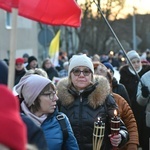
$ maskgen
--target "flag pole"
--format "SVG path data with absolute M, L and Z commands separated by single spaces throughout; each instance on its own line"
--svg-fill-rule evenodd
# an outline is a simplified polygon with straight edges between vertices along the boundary
M 108 21 L 101 10 L 100 6 L 97 4 L 95 0 L 93 0 L 93 1 L 97 7 L 100 14 L 101 14 L 107 25 L 111 31 L 115 38 L 121 48 L 121 50 L 122 50 L 130 65 L 133 70 L 138 78 L 138 79 L 141 83 L 142 86 L 143 84 L 141 80 L 140 77 L 134 68 L 130 60 L 127 55 L 125 50 L 122 45 L 117 36 L 110 25 Z
M 10 54 L 9 65 L 8 80 L 8 87 L 11 89 L 13 89 L 15 76 L 15 61 L 16 49 L 16 45 L 17 29 L 17 21 L 18 9 L 14 8 L 12 8 L 12 26 L 10 38 Z

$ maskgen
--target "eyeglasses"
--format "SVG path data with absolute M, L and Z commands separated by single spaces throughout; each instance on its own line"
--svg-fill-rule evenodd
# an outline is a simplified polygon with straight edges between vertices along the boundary
M 91 70 L 87 68 L 86 68 L 82 71 L 78 68 L 73 69 L 72 71 L 75 76 L 79 76 L 81 73 L 82 72 L 84 76 L 88 76 L 91 72 Z
M 44 95 L 49 96 L 49 99 L 52 100 L 54 99 L 54 97 L 57 93 L 57 91 L 51 91 L 47 92 L 46 94 L 46 92 L 39 95 Z

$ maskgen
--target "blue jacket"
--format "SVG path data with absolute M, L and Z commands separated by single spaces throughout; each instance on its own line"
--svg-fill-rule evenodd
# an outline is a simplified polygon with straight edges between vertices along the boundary
M 43 122 L 41 126 L 45 135 L 49 150 L 62 150 L 63 139 L 63 135 L 60 124 L 59 123 L 56 117 L 57 111 L 55 111 L 52 115 L 47 117 L 47 119 Z M 65 144 L 65 150 L 79 150 L 77 142 L 75 137 L 74 136 L 70 123 L 66 115 L 62 113 L 60 113 L 60 114 L 64 115 L 66 124 L 68 131 L 68 137 Z
M 32 145 L 37 145 L 35 146 L 39 149 L 37 150 L 48 150 L 48 148 L 46 140 L 43 132 L 41 128 L 34 123 L 29 117 L 23 114 L 21 114 L 21 117 L 24 122 L 26 125 L 27 129 L 27 133 L 28 143 Z

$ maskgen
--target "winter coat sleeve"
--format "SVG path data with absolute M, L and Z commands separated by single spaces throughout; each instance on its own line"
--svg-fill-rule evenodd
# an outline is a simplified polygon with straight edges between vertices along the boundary
M 79 150 L 79 149 L 76 138 L 75 137 L 70 123 L 68 117 L 64 114 L 62 115 L 65 115 L 65 119 L 67 127 L 68 133 L 68 137 L 65 143 L 66 145 L 65 146 L 66 150 Z
M 138 145 L 139 145 L 138 134 L 136 121 L 134 117 L 134 115 L 131 108 L 124 98 L 117 94 L 115 94 L 113 93 L 114 98 L 117 104 L 118 104 L 118 108 L 120 113 L 120 116 L 124 123 L 128 131 L 129 135 L 129 140 L 125 146 L 122 150 L 125 149 L 132 149 L 134 146 L 134 149 L 132 150 L 136 150 Z
M 119 133 L 121 134 L 122 140 L 120 144 L 119 143 L 119 147 L 122 147 L 123 146 L 128 142 L 129 138 L 129 134 L 125 125 L 123 121 L 122 120 L 121 118 L 120 121 L 120 129 Z M 114 96 L 109 96 L 109 97 L 108 99 L 107 97 L 106 103 L 108 111 L 108 115 L 111 117 L 112 117 L 114 112 L 111 112 L 115 110 L 113 109 L 118 109 L 117 105 L 113 97 Z M 108 100 L 109 98 L 109 106 L 108 104 Z M 112 106 L 114 107 L 109 107 Z
M 150 97 L 150 95 L 147 97 L 146 98 L 142 96 L 142 92 L 141 89 L 142 87 L 141 82 L 139 82 L 137 90 L 137 96 L 136 94 L 137 98 L 137 103 L 138 101 L 139 105 L 144 106 L 147 104 Z M 141 80 L 144 86 L 147 86 L 149 89 L 150 92 L 150 80 L 148 76 L 149 75 L 150 75 L 150 73 L 148 74 L 146 76 L 146 74 L 141 77 Z

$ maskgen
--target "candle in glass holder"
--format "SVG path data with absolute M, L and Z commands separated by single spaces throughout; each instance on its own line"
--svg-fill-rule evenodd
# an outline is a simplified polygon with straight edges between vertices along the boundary
M 120 118 L 117 114 L 117 110 L 114 110 L 114 117 L 111 118 L 111 131 L 112 137 L 114 135 L 118 135 L 120 130 Z M 118 147 L 113 146 L 112 150 L 118 150 Z
M 119 134 L 120 126 L 120 118 L 117 114 L 117 110 L 114 110 L 114 117 L 111 118 L 111 133 L 112 135 L 116 135 Z

